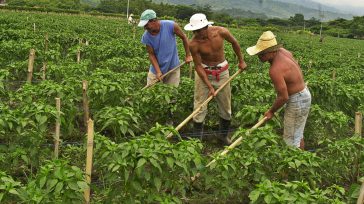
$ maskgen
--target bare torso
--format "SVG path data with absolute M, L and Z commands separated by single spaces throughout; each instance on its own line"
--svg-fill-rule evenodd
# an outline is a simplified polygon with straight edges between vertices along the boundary
M 270 71 L 270 75 L 275 74 L 281 74 L 283 77 L 287 87 L 288 95 L 291 95 L 296 93 L 304 89 L 305 85 L 302 72 L 298 64 L 293 57 L 293 56 L 290 52 L 283 48 L 280 48 L 271 65 Z
M 224 49 L 224 40 L 220 33 L 225 28 L 217 26 L 209 26 L 207 32 L 207 38 L 201 39 L 193 38 L 190 43 L 190 47 L 197 50 L 201 57 L 201 61 L 202 63 L 210 66 L 214 66 L 224 61 L 225 60 Z

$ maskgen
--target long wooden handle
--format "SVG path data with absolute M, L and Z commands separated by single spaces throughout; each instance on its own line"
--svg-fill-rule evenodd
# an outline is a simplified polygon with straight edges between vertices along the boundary
M 213 99 L 213 96 L 211 95 L 198 107 L 182 122 L 174 129 L 177 131 L 178 131 L 192 119 L 197 113 Z M 226 81 L 215 91 L 216 95 L 220 91 L 233 79 L 243 70 L 240 69 Z M 167 139 L 171 138 L 173 135 L 173 133 L 169 133 L 167 136 Z
M 363 182 L 360 189 L 359 196 L 357 202 L 357 204 L 363 204 L 364 202 L 364 182 Z
M 182 66 L 187 62 L 182 62 L 181 64 L 170 70 L 168 72 L 161 76 L 161 79 L 165 78 L 165 77 Z M 155 85 L 155 84 L 159 82 L 159 80 L 155 80 L 153 81 L 149 84 L 142 88 L 142 90 L 143 90 L 150 87 Z
M 244 138 L 241 136 L 236 140 L 222 152 L 221 152 L 219 156 L 223 156 L 226 155 L 229 151 L 233 149 L 241 143 L 241 140 Z M 262 119 L 250 129 L 249 128 L 248 133 L 250 133 L 255 129 L 261 126 L 267 119 L 267 117 L 265 117 Z M 212 164 L 216 162 L 216 159 L 213 160 L 205 166 L 208 167 Z

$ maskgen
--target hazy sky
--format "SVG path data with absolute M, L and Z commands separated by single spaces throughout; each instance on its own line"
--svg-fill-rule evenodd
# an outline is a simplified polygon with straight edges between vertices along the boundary
M 364 0 L 313 0 L 313 1 L 324 4 L 330 4 L 341 5 L 357 7 L 364 7 Z

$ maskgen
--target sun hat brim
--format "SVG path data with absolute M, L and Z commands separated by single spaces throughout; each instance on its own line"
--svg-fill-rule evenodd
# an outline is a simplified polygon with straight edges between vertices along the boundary
M 262 53 L 262 54 L 265 53 L 272 52 L 277 50 L 282 47 L 283 47 L 283 44 L 276 44 L 278 45 L 274 45 L 270 47 L 263 49 L 259 49 L 257 46 L 253 46 L 246 49 L 246 52 L 250 55 L 252 56 L 255 55 Z
M 139 24 L 138 22 L 138 27 L 143 27 L 150 21 L 148 20 L 140 20 Z
M 190 23 L 185 26 L 184 27 L 185 30 L 190 31 L 198 30 L 207 26 L 210 25 L 214 24 L 214 22 L 207 21 L 209 22 L 198 25 L 193 25 Z

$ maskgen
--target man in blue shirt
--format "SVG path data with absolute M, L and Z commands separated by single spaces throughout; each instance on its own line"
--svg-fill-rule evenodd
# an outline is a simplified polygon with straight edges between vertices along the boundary
M 143 12 L 141 16 L 140 21 L 138 25 L 140 27 L 144 27 L 145 31 L 142 37 L 141 42 L 146 45 L 146 47 L 151 64 L 148 75 L 147 81 L 147 85 L 151 83 L 155 80 L 161 80 L 161 76 L 167 72 L 180 64 L 178 54 L 175 35 L 177 35 L 183 42 L 185 53 L 185 61 L 188 63 L 192 61 L 192 57 L 190 53 L 188 44 L 188 40 L 186 36 L 181 29 L 178 24 L 173 21 L 167 20 L 158 20 L 156 14 L 153 10 L 148 9 Z M 178 86 L 180 79 L 180 70 L 178 69 L 166 76 L 163 80 L 164 83 L 173 85 Z

